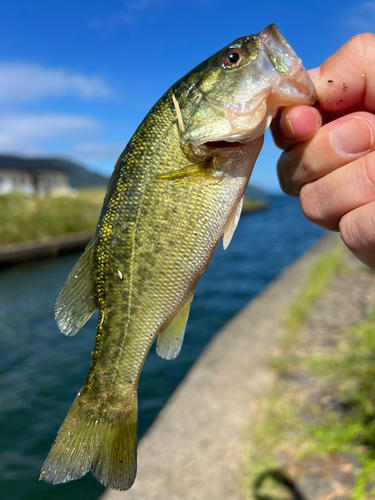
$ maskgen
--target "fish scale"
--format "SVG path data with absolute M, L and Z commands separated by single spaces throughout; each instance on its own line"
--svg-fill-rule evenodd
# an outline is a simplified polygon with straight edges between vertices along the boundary
M 157 336 L 157 353 L 164 358 L 173 360 L 180 352 L 190 307 L 196 285 L 206 269 L 221 238 L 226 249 L 236 228 L 242 205 L 242 199 L 256 159 L 262 146 L 264 133 L 279 107 L 296 104 L 314 104 L 314 88 L 298 58 L 273 24 L 258 34 L 238 39 L 201 64 L 170 88 L 145 117 L 117 162 L 109 184 L 95 235 L 69 276 L 56 304 L 55 315 L 60 329 L 67 335 L 75 335 L 98 307 L 99 311 L 96 340 L 90 372 L 66 417 L 41 471 L 40 479 L 56 484 L 78 479 L 90 471 L 103 484 L 119 490 L 127 489 L 133 484 L 136 474 L 137 427 L 137 392 L 140 373 L 150 347 Z

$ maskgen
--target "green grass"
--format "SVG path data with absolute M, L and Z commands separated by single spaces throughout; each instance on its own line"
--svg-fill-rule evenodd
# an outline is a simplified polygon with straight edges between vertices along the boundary
M 284 324 L 289 334 L 284 340 L 284 345 L 292 341 L 293 335 L 308 317 L 309 311 L 312 304 L 322 294 L 329 284 L 332 278 L 340 269 L 342 265 L 342 258 L 344 247 L 341 243 L 332 251 L 321 257 L 312 268 L 307 284 L 304 289 L 290 309 L 283 318 Z
M 330 359 L 313 359 L 310 364 L 310 370 L 319 377 L 329 379 L 338 384 L 338 397 L 347 407 L 346 415 L 340 418 L 340 415 L 331 414 L 324 424 L 309 429 L 310 436 L 313 440 L 312 452 L 344 451 L 356 454 L 361 464 L 361 471 L 358 477 L 354 498 L 359 499 L 368 497 L 364 490 L 368 482 L 375 483 L 375 337 L 375 312 L 374 310 L 364 322 L 352 329 L 338 332 L 340 336 L 340 342 L 337 355 Z
M 283 482 L 277 455 L 280 449 L 288 449 L 296 462 L 307 456 L 323 456 L 328 453 L 348 453 L 356 457 L 361 467 L 357 476 L 353 498 L 359 500 L 375 497 L 375 491 L 370 491 L 375 483 L 375 310 L 360 324 L 348 330 L 341 330 L 336 333 L 338 342 L 329 355 L 309 356 L 296 354 L 292 355 L 285 348 L 282 355 L 272 361 L 272 367 L 279 376 L 272 393 L 264 398 L 260 408 L 253 417 L 253 421 L 246 437 L 248 444 L 247 457 L 244 463 L 240 482 L 245 499 L 284 499 L 290 497 L 290 492 Z M 334 275 L 342 269 L 342 249 L 337 249 L 319 260 L 313 269 L 307 286 L 288 313 L 286 323 L 291 330 L 286 334 L 291 347 L 290 331 L 297 332 L 308 315 L 312 302 L 322 295 Z M 343 405 L 343 411 L 334 411 L 315 403 L 311 403 L 307 396 L 282 381 L 285 374 L 291 375 L 304 373 L 323 385 L 332 397 Z M 305 411 L 314 419 L 311 423 L 301 416 Z M 298 347 L 299 335 L 294 335 L 292 344 Z
M 35 240 L 42 240 L 48 237 L 95 229 L 105 193 L 103 188 L 83 189 L 73 196 L 49 196 L 41 197 L 34 195 L 26 195 L 19 193 L 0 195 L 0 245 L 24 242 Z M 244 211 L 251 211 L 266 207 L 263 201 L 248 199 L 244 201 Z
M 44 239 L 48 237 L 89 230 L 94 231 L 99 215 L 105 193 L 102 188 L 93 188 L 80 191 L 77 195 L 69 196 L 40 197 L 13 193 L 0 196 L 0 245 Z

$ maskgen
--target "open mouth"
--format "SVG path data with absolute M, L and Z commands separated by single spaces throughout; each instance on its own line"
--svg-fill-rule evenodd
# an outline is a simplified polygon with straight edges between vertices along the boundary
M 221 141 L 213 141 L 204 143 L 205 146 L 211 149 L 216 149 L 231 148 L 243 146 L 243 143 L 242 143 L 238 141 L 231 142 L 223 140 Z

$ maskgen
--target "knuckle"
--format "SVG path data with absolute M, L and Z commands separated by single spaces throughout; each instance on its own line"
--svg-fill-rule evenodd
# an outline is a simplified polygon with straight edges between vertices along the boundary
M 374 205 L 372 202 L 371 204 L 357 208 L 345 214 L 341 219 L 339 224 L 341 236 L 345 244 L 351 251 L 356 252 L 366 251 L 366 247 L 372 249 L 375 245 L 375 226 Z
M 341 218 L 339 226 L 340 234 L 343 241 L 348 248 L 357 258 L 370 267 L 375 271 L 375 226 L 374 207 L 372 203 L 368 208 L 368 210 L 361 208 L 350 211 Z
M 355 35 L 346 43 L 349 52 L 355 56 L 357 60 L 362 61 L 367 65 L 375 59 L 375 49 L 374 51 L 375 43 L 375 34 L 367 32 Z
M 340 218 L 333 208 L 331 197 L 331 187 L 320 180 L 318 180 L 304 185 L 300 193 L 300 200 L 302 212 L 306 218 L 315 224 L 325 229 L 334 231 L 338 229 L 338 225 Z
M 339 224 L 340 234 L 343 241 L 348 248 L 352 251 L 356 251 L 358 247 L 359 239 L 358 233 L 358 229 L 357 225 L 354 220 L 354 211 L 350 211 L 344 215 L 341 219 Z
M 354 48 L 364 48 L 375 43 L 375 34 L 367 32 L 365 33 L 357 34 L 350 39 L 348 43 L 350 45 Z
M 298 180 L 302 188 L 302 185 L 310 181 L 311 181 L 315 180 L 316 174 L 316 169 L 313 164 L 312 161 L 309 160 L 308 156 L 311 156 L 308 154 L 308 150 L 306 150 L 306 151 L 301 157 L 301 159 L 299 163 L 298 174 Z
M 321 225 L 324 220 L 324 216 L 323 209 L 320 199 L 318 183 L 316 182 L 310 182 L 303 186 L 300 192 L 300 198 L 301 208 L 303 213 L 307 219 L 316 224 Z
M 298 196 L 300 190 L 293 180 L 294 174 L 293 161 L 291 164 L 289 160 L 290 153 L 284 152 L 280 157 L 277 164 L 277 174 L 279 182 L 281 188 L 284 193 L 290 196 Z
M 288 195 L 291 195 L 291 191 L 290 176 L 288 175 L 287 162 L 287 158 L 286 160 L 287 153 L 283 152 L 280 157 L 277 163 L 277 173 L 279 184 L 283 192 Z
M 302 144 L 296 146 L 289 151 L 282 153 L 277 165 L 277 172 L 280 185 L 283 191 L 287 194 L 293 196 L 299 196 L 301 190 L 304 185 L 315 178 L 314 169 L 310 164 L 306 157 L 307 156 L 305 151 L 306 145 Z
M 363 173 L 364 179 L 364 186 L 370 186 L 371 191 L 375 194 L 375 158 L 374 154 L 367 154 L 360 159 L 362 165 L 361 172 Z

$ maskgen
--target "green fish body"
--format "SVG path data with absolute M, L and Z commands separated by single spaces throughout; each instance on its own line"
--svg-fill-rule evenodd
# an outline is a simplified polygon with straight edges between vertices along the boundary
M 243 196 L 255 162 L 262 146 L 264 132 L 279 107 L 296 104 L 313 104 L 315 100 L 313 86 L 295 53 L 273 24 L 257 35 L 240 38 L 201 64 L 170 88 L 148 113 L 118 160 L 110 181 L 95 235 L 69 276 L 56 304 L 56 319 L 63 333 L 74 336 L 98 307 L 99 311 L 96 341 L 90 372 L 66 417 L 42 469 L 40 478 L 55 485 L 80 478 L 89 471 L 104 485 L 121 490 L 130 488 L 136 476 L 137 418 L 137 389 L 140 373 L 147 354 L 157 336 L 157 354 L 170 360 L 179 354 L 196 284 L 207 268 L 220 239 L 224 237 L 224 247 L 228 246 L 240 216 Z

